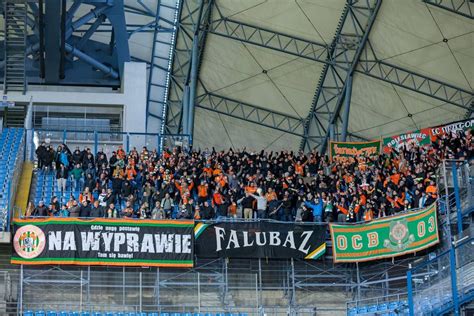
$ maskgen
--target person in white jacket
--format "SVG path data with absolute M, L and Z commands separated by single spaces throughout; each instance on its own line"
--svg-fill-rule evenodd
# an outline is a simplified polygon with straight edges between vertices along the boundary
M 262 219 L 264 219 L 266 216 L 267 203 L 267 199 L 265 198 L 263 190 L 260 187 L 257 191 L 257 192 L 259 195 L 250 194 L 250 196 L 254 197 L 256 199 L 257 203 L 257 218 Z

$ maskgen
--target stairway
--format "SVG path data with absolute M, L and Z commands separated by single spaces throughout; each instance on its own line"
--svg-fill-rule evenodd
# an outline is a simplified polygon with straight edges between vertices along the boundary
M 5 25 L 4 23 L 5 43 L 4 59 L 6 60 L 4 75 L 4 93 L 12 91 L 26 92 L 25 64 L 26 40 L 26 25 L 27 7 L 26 0 L 5 0 L 4 5 Z

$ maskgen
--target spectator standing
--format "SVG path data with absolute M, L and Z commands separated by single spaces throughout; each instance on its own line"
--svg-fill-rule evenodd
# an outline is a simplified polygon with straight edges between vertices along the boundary
M 84 186 L 84 172 L 80 164 L 76 164 L 74 168 L 70 171 L 71 176 L 72 188 L 75 192 L 76 190 L 81 191 L 83 186 Z
M 100 205 L 98 200 L 95 200 L 91 209 L 89 217 L 98 218 L 102 218 L 104 217 L 104 213 L 103 209 Z
M 45 205 L 43 200 L 39 201 L 38 206 L 35 207 L 33 211 L 32 216 L 44 217 L 48 216 L 48 209 Z
M 91 208 L 88 200 L 87 199 L 83 199 L 85 200 L 82 200 L 82 204 L 79 211 L 79 217 L 90 217 Z
M 262 219 L 266 218 L 267 200 L 264 195 L 263 190 L 259 188 L 257 191 L 258 195 L 250 194 L 252 197 L 256 199 L 257 203 L 257 218 Z
M 79 217 L 80 215 L 81 209 L 81 205 L 78 204 L 77 200 L 73 200 L 72 203 L 72 204 L 69 208 L 70 217 Z
M 60 167 L 57 171 L 56 176 L 57 182 L 57 186 L 58 192 L 62 193 L 62 194 L 66 191 L 66 187 L 68 175 L 68 171 L 63 163 L 62 164 L 61 162 Z

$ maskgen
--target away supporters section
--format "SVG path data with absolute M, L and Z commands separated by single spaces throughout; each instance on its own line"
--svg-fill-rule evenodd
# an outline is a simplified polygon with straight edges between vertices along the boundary
M 316 260 L 326 252 L 326 225 L 315 223 L 290 223 L 265 220 L 260 221 L 202 222 L 175 220 L 132 220 L 108 219 L 45 218 L 15 220 L 14 224 L 13 253 L 11 262 L 15 264 L 40 265 L 82 265 L 166 267 L 183 268 L 194 267 L 194 258 L 251 258 Z M 333 258 L 336 263 L 368 261 L 394 257 L 419 251 L 439 243 L 436 204 L 427 208 L 400 215 L 358 224 L 330 224 Z

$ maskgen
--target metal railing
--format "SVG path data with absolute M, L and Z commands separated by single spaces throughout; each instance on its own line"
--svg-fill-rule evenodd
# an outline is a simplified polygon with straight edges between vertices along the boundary
M 12 174 L 11 180 L 8 184 L 6 188 L 7 196 L 7 203 L 4 208 L 0 209 L 0 231 L 10 232 L 10 222 L 14 207 L 16 192 L 18 186 L 19 180 L 21 176 L 24 159 L 25 141 L 26 135 L 23 133 L 21 141 L 19 145 L 17 154 L 15 159 L 13 175 Z
M 410 315 L 419 315 L 427 313 L 443 314 L 450 311 L 455 311 L 458 315 L 460 306 L 464 303 L 474 299 L 474 237 L 470 237 L 453 243 L 451 248 L 432 259 L 425 262 L 411 269 L 407 273 L 407 278 L 408 298 L 410 311 Z M 416 274 L 425 274 L 422 278 L 415 277 Z
M 27 157 L 31 160 L 35 160 L 35 150 L 43 141 L 55 147 L 62 144 L 67 144 L 73 152 L 73 146 L 79 146 L 81 150 L 85 147 L 89 147 L 95 156 L 99 150 L 110 156 L 112 151 L 116 150 L 119 145 L 128 153 L 134 146 L 139 152 L 144 145 L 150 151 L 155 149 L 160 153 L 163 148 L 173 148 L 179 146 L 186 150 L 188 149 L 191 142 L 191 135 L 177 134 L 138 133 L 130 133 L 118 131 L 98 131 L 90 130 L 88 131 L 80 130 L 32 129 L 33 139 L 29 148 Z

